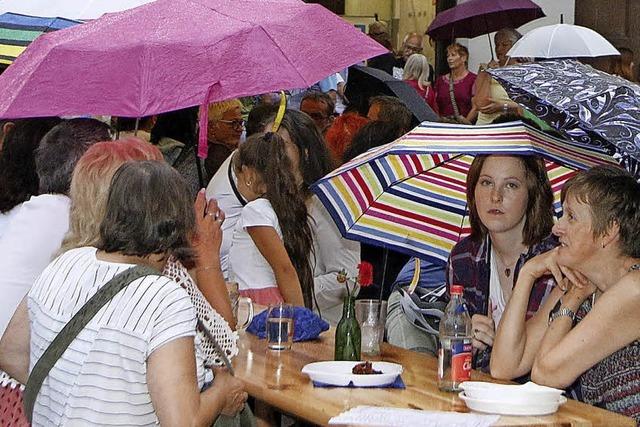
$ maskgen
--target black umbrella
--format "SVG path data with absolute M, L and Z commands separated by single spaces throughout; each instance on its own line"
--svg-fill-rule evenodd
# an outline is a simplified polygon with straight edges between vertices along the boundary
M 345 95 L 351 105 L 355 105 L 362 115 L 366 115 L 369 107 L 369 99 L 374 96 L 385 95 L 396 97 L 403 101 L 413 115 L 412 126 L 414 127 L 424 121 L 438 121 L 438 117 L 421 96 L 410 86 L 406 82 L 397 79 L 385 72 L 374 68 L 356 65 L 349 68 L 348 79 L 345 91 Z

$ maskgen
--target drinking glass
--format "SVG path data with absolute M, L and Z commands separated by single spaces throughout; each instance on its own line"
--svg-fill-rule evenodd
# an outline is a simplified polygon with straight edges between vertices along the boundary
M 269 306 L 267 316 L 267 326 L 266 324 L 267 334 L 268 348 L 272 350 L 286 350 L 291 348 L 293 340 L 294 326 L 294 307 L 290 304 L 281 303 Z
M 361 333 L 361 354 L 364 356 L 376 356 L 380 354 L 380 344 L 383 342 L 387 310 L 387 302 L 374 299 L 365 299 L 361 300 L 357 300 L 355 304 L 355 315 L 360 325 Z
M 254 309 L 251 298 L 241 296 L 239 290 L 239 286 L 237 282 L 231 282 L 227 281 L 226 284 L 227 289 L 231 303 L 232 311 L 237 324 L 236 327 L 239 331 L 240 330 L 246 329 L 253 319 L 254 315 Z M 239 307 L 240 303 L 244 303 L 247 309 L 242 311 L 247 314 L 247 319 L 241 324 L 238 318 Z

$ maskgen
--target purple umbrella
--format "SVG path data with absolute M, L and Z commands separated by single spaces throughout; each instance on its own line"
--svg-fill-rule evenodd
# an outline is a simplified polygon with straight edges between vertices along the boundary
M 384 53 L 386 49 L 345 21 L 321 6 L 297 1 L 237 0 L 158 0 L 130 10 L 106 15 L 88 23 L 39 37 L 0 77 L 0 118 L 12 118 L 63 115 L 111 115 L 140 117 L 231 98 L 285 89 L 307 87 L 329 75 L 362 60 Z
M 472 38 L 483 34 L 487 34 L 505 27 L 516 28 L 535 19 L 546 16 L 541 8 L 531 0 L 469 0 L 452 8 L 446 10 L 438 14 L 425 33 L 437 41 L 458 38 Z

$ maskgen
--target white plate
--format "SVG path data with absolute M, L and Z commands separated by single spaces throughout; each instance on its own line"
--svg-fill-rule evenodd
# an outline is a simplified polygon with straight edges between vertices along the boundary
M 471 410 L 484 413 L 504 415 L 531 416 L 539 416 L 552 414 L 556 412 L 559 406 L 567 402 L 566 397 L 562 396 L 556 401 L 552 402 L 520 404 L 501 401 L 495 401 L 480 399 L 473 399 L 465 395 L 465 392 L 460 392 L 459 396 Z
M 316 362 L 305 365 L 302 369 L 301 372 L 309 376 L 311 380 L 331 385 L 346 386 L 351 382 L 356 386 L 379 386 L 391 384 L 403 371 L 402 365 L 388 362 L 372 362 L 373 369 L 383 372 L 380 374 L 352 374 L 353 367 L 362 362 L 344 361 L 326 361 L 324 362 Z
M 560 397 L 564 392 L 563 390 L 539 385 L 531 382 L 522 385 L 518 384 L 509 385 L 475 381 L 467 381 L 460 384 L 460 388 L 465 391 L 465 396 L 473 399 L 506 402 L 520 404 L 527 404 L 532 403 L 536 404 L 557 402 Z

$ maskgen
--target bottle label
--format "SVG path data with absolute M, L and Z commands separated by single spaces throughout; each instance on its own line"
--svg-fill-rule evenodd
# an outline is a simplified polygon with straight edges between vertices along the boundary
M 452 356 L 451 365 L 451 378 L 454 383 L 458 383 L 470 380 L 470 377 L 472 365 L 472 347 L 471 342 L 465 342 L 462 340 L 451 342 L 451 352 Z

